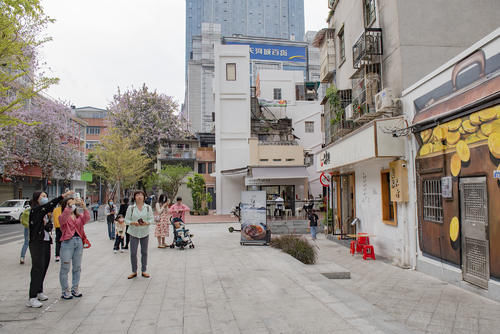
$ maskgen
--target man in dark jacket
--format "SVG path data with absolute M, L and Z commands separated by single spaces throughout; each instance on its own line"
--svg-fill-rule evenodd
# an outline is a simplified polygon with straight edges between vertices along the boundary
M 126 215 L 126 214 L 129 204 L 129 198 L 125 197 L 122 201 L 122 204 L 120 205 L 119 214 L 118 212 L 119 216 L 121 214 L 124 218 Z M 130 240 L 130 236 L 128 233 L 128 225 L 126 225 L 126 238 L 125 247 L 121 248 L 124 249 L 128 249 L 128 247 Z

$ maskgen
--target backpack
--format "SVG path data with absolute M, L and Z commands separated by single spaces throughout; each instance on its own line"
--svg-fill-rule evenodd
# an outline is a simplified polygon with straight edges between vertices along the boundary
M 30 208 L 24 210 L 20 217 L 20 221 L 22 225 L 26 228 L 30 227 L 29 226 L 30 209 L 31 210 Z

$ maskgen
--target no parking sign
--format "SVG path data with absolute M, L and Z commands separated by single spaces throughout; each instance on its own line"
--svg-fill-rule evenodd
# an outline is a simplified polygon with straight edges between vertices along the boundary
M 330 185 L 330 179 L 329 175 L 325 174 L 325 172 L 322 172 L 320 176 L 320 183 L 321 183 L 323 187 L 329 187 Z

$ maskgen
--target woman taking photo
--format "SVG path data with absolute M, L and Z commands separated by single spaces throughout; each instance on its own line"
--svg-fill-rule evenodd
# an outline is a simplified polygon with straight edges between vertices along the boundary
M 153 211 L 151 207 L 145 203 L 146 194 L 142 191 L 136 191 L 133 196 L 134 205 L 128 207 L 125 222 L 129 227 L 128 232 L 130 236 L 130 252 L 132 272 L 128 277 L 128 280 L 137 277 L 137 254 L 138 246 L 140 243 L 141 249 L 141 271 L 143 277 L 149 278 L 151 276 L 146 272 L 147 268 L 148 247 L 149 233 L 149 225 L 153 223 L 154 219 Z
M 158 248 L 166 248 L 167 246 L 165 243 L 165 238 L 169 236 L 169 228 L 168 211 L 168 207 L 169 203 L 165 194 L 161 194 L 155 208 L 158 221 L 156 223 L 155 233 L 155 237 L 157 237 L 158 241 Z
M 80 198 L 75 199 L 69 198 L 62 201 L 61 207 L 62 213 L 59 218 L 60 227 L 62 235 L 60 239 L 61 243 L 60 255 L 61 259 L 60 275 L 59 276 L 62 292 L 61 299 L 71 299 L 74 297 L 81 297 L 82 293 L 78 290 L 81 270 L 81 264 L 83 252 L 83 240 L 85 236 L 84 230 L 84 226 L 90 219 L 90 215 L 83 200 Z M 68 273 L 72 265 L 72 287 L 70 292 L 68 284 Z M 77 213 L 77 206 L 83 208 L 83 214 Z
M 49 233 L 53 227 L 47 215 L 52 212 L 59 202 L 65 197 L 74 193 L 73 191 L 69 191 L 49 202 L 45 192 L 34 192 L 31 203 L 31 208 L 29 218 L 29 247 L 32 260 L 31 277 L 29 295 L 29 299 L 26 305 L 29 307 L 33 307 L 37 308 L 43 305 L 40 301 L 44 301 L 49 298 L 43 292 L 43 284 L 50 260 L 50 251 L 52 239 Z

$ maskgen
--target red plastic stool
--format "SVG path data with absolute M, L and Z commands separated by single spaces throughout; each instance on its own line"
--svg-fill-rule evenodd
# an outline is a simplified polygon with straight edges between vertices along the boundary
M 350 246 L 350 252 L 353 256 L 356 252 L 356 248 L 357 244 L 356 241 L 351 241 Z
M 366 260 L 367 258 L 371 258 L 374 260 L 376 260 L 374 250 L 373 245 L 367 245 L 363 246 L 363 259 Z

